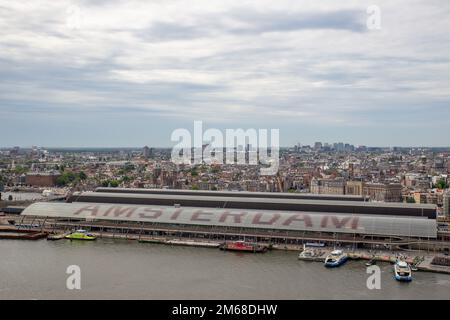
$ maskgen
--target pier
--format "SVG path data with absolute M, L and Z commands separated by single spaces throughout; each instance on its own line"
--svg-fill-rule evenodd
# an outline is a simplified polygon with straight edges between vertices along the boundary
M 402 251 L 390 252 L 372 252 L 369 250 L 358 250 L 356 251 L 352 251 L 346 252 L 350 260 L 373 260 L 378 262 L 393 263 L 400 259 L 417 268 L 417 271 L 423 271 L 450 274 L 450 267 L 433 264 L 432 262 L 436 255 L 427 255 L 423 252 L 406 253 Z M 308 257 L 304 258 L 299 256 L 299 260 L 307 261 L 324 262 L 327 255 L 331 253 L 332 248 L 328 248 L 322 249 L 309 249 L 307 250 L 317 253 L 312 257 Z
M 36 240 L 40 239 L 45 238 L 47 237 L 48 233 L 46 232 L 31 230 L 18 229 L 18 228 L 5 226 L 1 226 L 0 229 L 0 239 L 7 239 L 28 240 Z

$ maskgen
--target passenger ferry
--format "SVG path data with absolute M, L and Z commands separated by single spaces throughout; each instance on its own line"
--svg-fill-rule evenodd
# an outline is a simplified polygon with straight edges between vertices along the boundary
M 86 232 L 88 231 L 80 229 L 74 232 L 70 233 L 71 234 L 65 236 L 66 239 L 75 240 L 96 240 L 96 236 L 93 235 Z
M 255 243 L 250 243 L 243 241 L 232 241 L 234 242 L 229 242 L 223 243 L 220 247 L 221 250 L 239 251 L 248 252 L 261 253 L 267 251 L 268 248 L 265 246 L 259 245 Z
M 341 250 L 333 250 L 325 259 L 325 267 L 338 267 L 345 263 L 348 259 L 348 255 Z
M 394 265 L 394 269 L 395 279 L 399 281 L 411 281 L 412 279 L 412 273 L 411 268 L 407 262 L 403 261 L 397 261 Z

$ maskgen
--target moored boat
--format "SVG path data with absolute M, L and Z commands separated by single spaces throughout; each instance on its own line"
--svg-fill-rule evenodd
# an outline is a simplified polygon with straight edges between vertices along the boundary
M 75 240 L 96 240 L 96 236 L 93 235 L 88 233 L 84 230 L 80 229 L 65 236 L 66 239 Z
M 371 266 L 376 264 L 378 262 L 374 259 L 372 259 L 365 263 L 366 266 Z
M 330 268 L 334 267 L 338 267 L 344 264 L 348 259 L 348 255 L 341 250 L 333 250 L 325 259 L 325 266 Z
M 320 261 L 321 257 L 323 254 L 323 252 L 317 249 L 308 247 L 307 243 L 303 246 L 303 250 L 299 253 L 298 259 L 300 260 L 309 261 Z
M 237 251 L 248 252 L 261 253 L 266 252 L 268 248 L 265 246 L 254 243 L 250 243 L 243 241 L 235 241 L 231 242 L 227 242 L 223 243 L 220 247 L 221 250 Z
M 408 282 L 412 280 L 412 272 L 411 268 L 407 262 L 403 261 L 397 261 L 394 265 L 394 269 L 395 279 L 399 281 L 406 281 Z

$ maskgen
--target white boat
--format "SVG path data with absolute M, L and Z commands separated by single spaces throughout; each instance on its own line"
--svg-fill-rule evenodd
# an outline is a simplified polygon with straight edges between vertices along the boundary
M 328 267 L 336 267 L 340 266 L 345 263 L 348 259 L 348 255 L 341 250 L 333 250 L 325 259 L 325 266 Z
M 318 252 L 317 248 L 310 248 L 308 244 L 304 244 L 303 247 L 303 249 L 300 253 L 298 257 L 299 260 L 315 261 L 318 259 L 320 259 L 320 257 L 323 253 L 319 250 Z
M 314 251 L 309 249 L 305 249 L 299 254 L 298 258 L 301 260 L 314 260 L 316 257 L 316 255 Z
M 53 191 L 48 189 L 47 189 L 42 192 L 42 196 L 47 197 L 51 197 L 55 195 Z
M 395 279 L 399 281 L 411 281 L 412 279 L 412 272 L 411 268 L 407 262 L 403 261 L 397 261 L 394 265 L 394 269 Z

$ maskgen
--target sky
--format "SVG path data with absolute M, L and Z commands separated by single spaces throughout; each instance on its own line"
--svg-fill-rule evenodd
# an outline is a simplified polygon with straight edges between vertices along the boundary
M 0 146 L 101 147 L 172 146 L 171 132 L 179 127 L 193 131 L 193 121 L 203 121 L 204 128 L 280 129 L 280 145 L 311 144 L 316 141 L 339 142 L 373 146 L 450 146 L 450 4 L 448 0 L 333 1 L 271 0 L 126 0 L 57 0 L 0 0 Z M 380 28 L 368 27 L 367 21 L 376 17 Z M 375 16 L 374 11 L 368 10 L 369 5 L 376 5 L 380 14 Z

